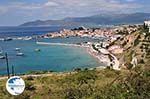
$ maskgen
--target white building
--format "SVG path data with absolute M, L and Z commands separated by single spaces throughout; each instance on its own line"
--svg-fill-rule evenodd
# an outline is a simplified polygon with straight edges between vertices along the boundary
M 150 20 L 146 21 L 144 21 L 144 24 L 149 27 L 149 33 L 150 31 Z
M 101 49 L 98 49 L 102 54 L 107 55 L 109 54 L 109 51 L 103 48 L 99 48 Z

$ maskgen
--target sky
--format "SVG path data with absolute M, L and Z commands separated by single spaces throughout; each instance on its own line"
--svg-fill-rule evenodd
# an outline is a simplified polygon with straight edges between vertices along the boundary
M 54 20 L 58 19 L 62 19 L 66 17 L 81 17 L 94 15 L 99 14 L 107 14 L 116 13 L 129 13 L 144 12 L 149 13 L 150 11 L 150 6 L 149 8 L 150 2 L 150 0 L 0 0 L 0 26 L 14 26 L 19 25 L 26 22 L 38 20 L 50 20 L 50 19 Z

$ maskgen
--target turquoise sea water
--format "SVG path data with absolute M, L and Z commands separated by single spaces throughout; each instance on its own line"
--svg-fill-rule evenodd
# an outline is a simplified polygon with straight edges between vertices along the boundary
M 68 71 L 78 67 L 82 68 L 91 67 L 96 67 L 101 65 L 103 64 L 99 63 L 97 59 L 96 59 L 87 52 L 85 48 L 74 47 L 64 46 L 55 46 L 41 45 L 37 45 L 35 40 L 24 41 L 22 40 L 16 40 L 12 41 L 6 41 L 8 42 L 1 41 L 0 44 L 4 51 L 8 53 L 9 63 L 10 68 L 13 64 L 16 73 L 24 73 L 30 71 L 39 70 L 43 70 L 62 71 Z M 87 38 L 77 38 L 73 37 L 71 38 L 62 38 L 44 39 L 40 39 L 39 41 L 51 42 L 70 43 L 76 43 L 88 41 L 91 41 L 91 39 Z M 6 64 L 5 60 L 0 60 L 0 74 L 6 74 Z M 14 49 L 17 48 L 21 48 L 21 52 L 22 52 L 26 55 L 24 56 L 16 56 L 16 52 Z M 41 52 L 37 52 L 33 51 L 37 48 L 41 49 Z

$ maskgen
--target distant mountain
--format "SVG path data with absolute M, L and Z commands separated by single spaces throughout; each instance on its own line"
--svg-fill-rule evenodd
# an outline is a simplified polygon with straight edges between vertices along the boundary
M 86 17 L 79 17 L 71 18 L 71 17 L 60 20 L 49 20 L 43 21 L 39 20 L 31 22 L 28 22 L 21 25 L 19 26 L 78 26 L 85 25 L 83 26 L 88 25 L 86 26 L 95 25 L 107 25 L 124 24 L 141 23 L 143 23 L 144 20 L 149 19 L 150 19 L 150 13 L 134 13 L 130 14 L 102 14 Z

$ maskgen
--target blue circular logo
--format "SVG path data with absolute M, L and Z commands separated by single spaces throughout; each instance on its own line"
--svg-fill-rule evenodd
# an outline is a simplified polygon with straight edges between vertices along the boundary
M 6 86 L 7 91 L 11 94 L 14 95 L 20 95 L 22 92 L 23 94 L 23 92 L 25 88 L 25 84 L 23 79 L 18 76 L 12 76 L 14 77 L 10 77 L 7 81 Z

